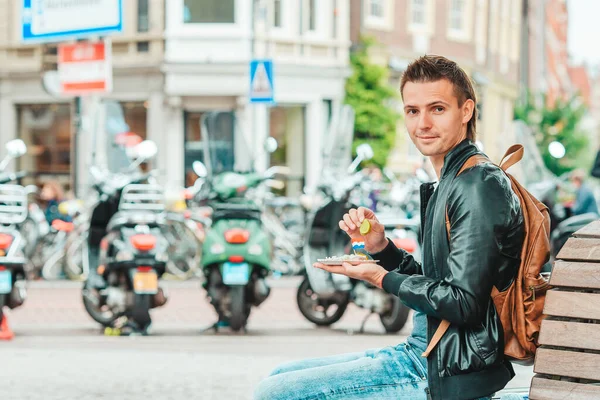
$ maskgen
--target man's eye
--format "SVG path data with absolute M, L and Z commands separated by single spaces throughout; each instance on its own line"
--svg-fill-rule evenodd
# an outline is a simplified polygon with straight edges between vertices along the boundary
M 436 107 L 435 106 L 435 111 L 439 113 L 440 113 L 444 111 L 444 108 L 440 106 Z
M 417 112 L 417 110 L 411 109 L 407 111 L 407 114 L 411 115 L 415 115 Z

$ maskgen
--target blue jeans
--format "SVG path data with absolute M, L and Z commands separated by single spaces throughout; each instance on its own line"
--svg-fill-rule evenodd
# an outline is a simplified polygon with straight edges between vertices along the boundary
M 396 346 L 370 350 L 363 352 L 311 359 L 287 363 L 275 369 L 270 376 L 259 384 L 255 392 L 254 400 L 330 400 L 337 399 L 352 400 L 359 399 L 398 400 L 412 400 L 427 399 L 426 389 L 428 385 L 425 360 L 416 354 L 408 344 L 403 343 Z

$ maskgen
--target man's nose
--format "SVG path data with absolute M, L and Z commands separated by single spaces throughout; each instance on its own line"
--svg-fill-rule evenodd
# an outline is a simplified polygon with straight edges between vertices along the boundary
M 418 128 L 421 130 L 428 130 L 431 128 L 432 124 L 432 120 L 429 114 L 427 113 L 421 113 L 419 120 Z

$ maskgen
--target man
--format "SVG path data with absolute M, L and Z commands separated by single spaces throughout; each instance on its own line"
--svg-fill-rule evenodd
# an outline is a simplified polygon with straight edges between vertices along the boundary
M 571 180 L 576 189 L 576 199 L 572 211 L 574 215 L 579 215 L 587 213 L 593 213 L 598 214 L 598 209 L 595 197 L 591 189 L 584 183 L 585 177 L 585 172 L 582 170 L 576 170 L 571 173 Z
M 469 399 L 488 398 L 515 376 L 511 365 L 504 357 L 503 329 L 491 298 L 492 287 L 503 290 L 510 285 L 520 264 L 520 256 L 524 235 L 524 227 L 519 200 L 513 192 L 508 177 L 496 166 L 490 163 L 479 164 L 457 175 L 464 162 L 479 151 L 475 145 L 476 111 L 475 94 L 468 76 L 453 62 L 441 56 L 424 56 L 410 64 L 403 76 L 400 88 L 404 103 L 405 123 L 411 139 L 422 154 L 429 157 L 439 179 L 439 184 L 427 183 L 421 186 L 422 241 L 423 263 L 419 264 L 408 253 L 397 249 L 384 235 L 384 229 L 372 211 L 362 208 L 349 211 L 338 224 L 351 238 L 360 237 L 359 226 L 367 218 L 372 228 L 364 237 L 366 249 L 379 264 L 328 266 L 316 263 L 314 267 L 366 281 L 398 296 L 405 305 L 415 310 L 413 331 L 405 343 L 392 347 L 360 353 L 296 362 L 281 366 L 258 386 L 255 399 Z M 442 319 L 452 324 L 428 358 L 421 357 Z M 446 229 L 446 215 L 449 221 L 449 235 Z

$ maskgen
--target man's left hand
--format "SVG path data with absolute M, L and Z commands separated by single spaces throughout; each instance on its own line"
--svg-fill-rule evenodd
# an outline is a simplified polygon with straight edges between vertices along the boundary
M 342 265 L 327 265 L 320 263 L 313 264 L 313 267 L 325 270 L 329 272 L 343 275 L 370 283 L 379 288 L 382 288 L 382 283 L 383 279 L 388 272 L 380 265 L 373 263 L 362 263 L 357 265 L 353 265 L 345 261 Z

